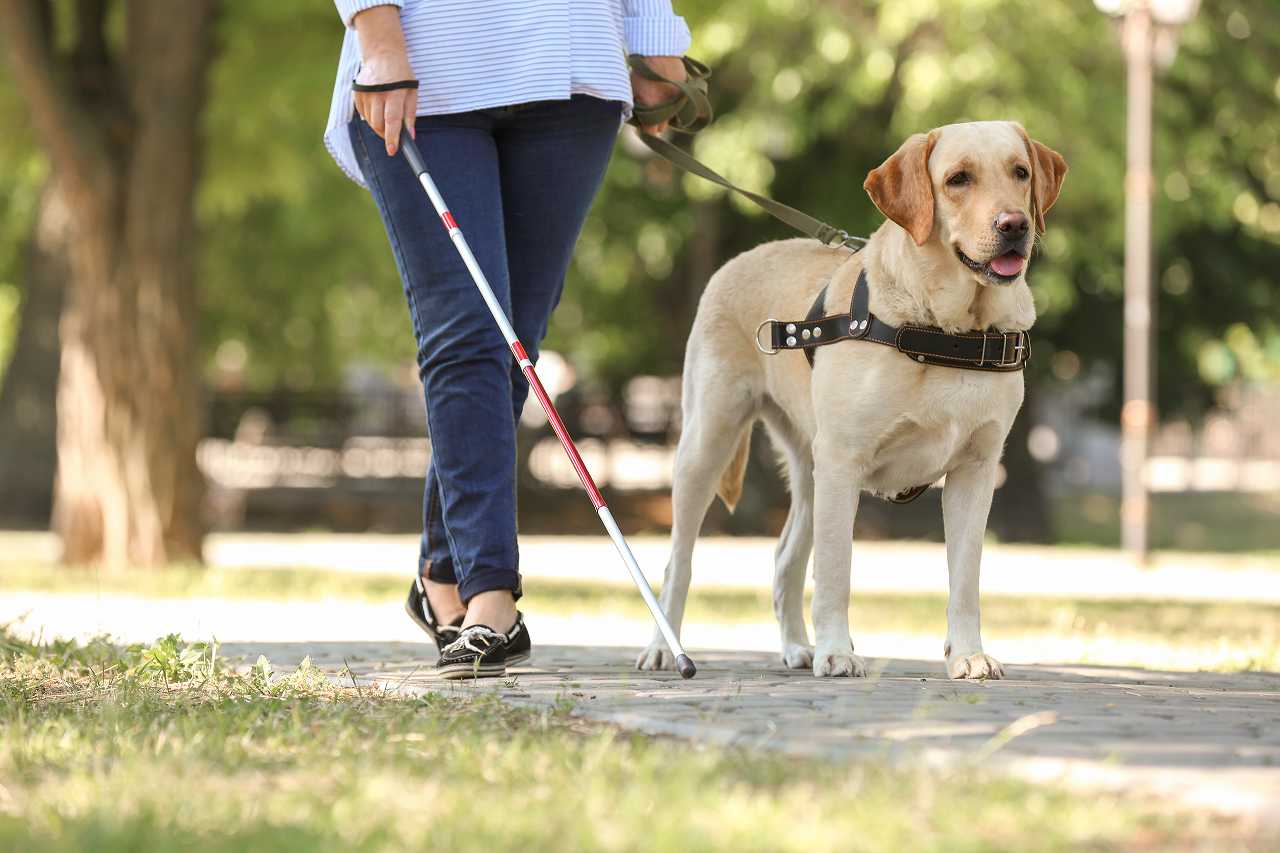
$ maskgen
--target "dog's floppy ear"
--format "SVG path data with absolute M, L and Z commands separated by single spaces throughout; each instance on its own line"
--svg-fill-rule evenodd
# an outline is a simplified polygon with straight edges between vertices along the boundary
M 1044 216 L 1057 200 L 1068 168 L 1066 161 L 1059 153 L 1032 139 L 1021 126 L 1014 123 L 1025 143 L 1033 165 L 1032 176 L 1033 211 L 1038 233 L 1043 233 L 1046 228 Z
M 882 164 L 868 174 L 864 187 L 874 204 L 884 215 L 907 231 L 917 245 L 923 245 L 932 234 L 934 219 L 934 201 L 932 185 L 928 170 L 928 161 L 937 137 L 937 131 L 926 134 L 915 134 L 908 138 L 897 151 Z

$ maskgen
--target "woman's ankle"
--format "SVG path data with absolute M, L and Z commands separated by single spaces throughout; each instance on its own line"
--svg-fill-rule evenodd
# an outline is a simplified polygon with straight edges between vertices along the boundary
M 453 624 L 466 613 L 466 608 L 462 603 L 458 593 L 457 585 L 432 580 L 423 574 L 422 581 L 425 594 L 437 619 L 441 625 L 449 625 Z
M 506 633 L 514 626 L 517 616 L 517 610 L 514 595 L 510 590 L 492 590 L 475 594 L 466 605 L 466 616 L 463 623 L 463 628 L 476 624 L 486 625 L 496 631 Z

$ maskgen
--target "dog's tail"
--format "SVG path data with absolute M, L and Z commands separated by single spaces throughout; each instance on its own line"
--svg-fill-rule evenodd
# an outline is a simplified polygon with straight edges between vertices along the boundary
M 733 512 L 742 494 L 743 484 L 749 457 L 752 431 L 749 427 L 743 430 L 733 456 L 731 460 L 721 477 L 717 493 L 730 512 Z

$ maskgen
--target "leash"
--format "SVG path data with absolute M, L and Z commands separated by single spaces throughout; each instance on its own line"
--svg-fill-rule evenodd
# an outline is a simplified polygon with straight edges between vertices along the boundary
M 1026 332 L 978 331 L 952 334 L 935 327 L 913 325 L 891 326 L 869 312 L 869 288 L 864 270 L 856 282 L 849 313 L 823 316 L 827 285 L 823 286 L 804 321 L 764 320 L 756 330 L 756 347 L 767 356 L 788 349 L 802 349 L 812 368 L 816 347 L 845 340 L 861 340 L 894 347 L 917 363 L 990 372 L 1022 371 L 1030 355 L 1030 335 Z M 686 57 L 683 61 L 688 80 L 678 82 L 656 72 L 639 56 L 628 57 L 631 70 L 646 79 L 669 84 L 680 90 L 676 97 L 659 105 L 635 107 L 631 122 L 638 127 L 669 121 L 673 129 L 690 135 L 707 126 L 713 117 L 706 84 L 712 73 L 706 65 Z M 639 137 L 650 150 L 679 168 L 742 195 L 784 223 L 828 246 L 843 246 L 855 253 L 869 242 L 793 208 L 733 184 L 677 146 L 661 138 L 641 131 Z M 768 345 L 761 341 L 760 334 L 768 328 Z
M 652 106 L 635 105 L 630 123 L 638 128 L 668 122 L 673 130 L 693 135 L 704 128 L 715 118 L 708 95 L 708 81 L 712 73 L 706 65 L 687 57 L 683 58 L 687 80 L 679 81 L 668 78 L 652 69 L 640 56 L 632 55 L 628 60 L 631 69 L 638 75 L 652 81 L 666 83 L 676 87 L 680 94 L 668 101 Z M 736 185 L 698 160 L 681 148 L 660 137 L 640 131 L 640 140 L 655 154 L 681 169 L 741 195 L 777 219 L 803 234 L 831 247 L 842 246 L 856 252 L 868 242 L 865 238 L 851 236 L 846 232 L 794 208 Z

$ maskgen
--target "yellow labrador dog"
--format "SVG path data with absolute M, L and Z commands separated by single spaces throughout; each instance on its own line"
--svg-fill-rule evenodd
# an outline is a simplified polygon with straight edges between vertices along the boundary
M 867 177 L 864 188 L 887 219 L 858 255 L 804 238 L 768 243 L 732 259 L 715 274 L 705 289 L 688 343 L 683 378 L 683 431 L 676 456 L 673 492 L 673 547 L 661 594 L 662 606 L 678 632 L 690 582 L 692 549 L 711 500 L 718 493 L 731 510 L 740 496 L 753 424 L 762 419 L 788 471 L 792 504 L 776 553 L 774 595 L 785 666 L 812 669 L 815 676 L 863 676 L 865 663 L 854 653 L 848 622 L 851 562 L 850 531 L 862 490 L 888 497 L 944 477 L 943 510 L 950 589 L 945 659 L 951 678 L 1000 678 L 1003 667 L 982 648 L 979 611 L 979 562 L 1002 449 L 1024 395 L 1023 372 L 982 372 L 921 363 L 889 346 L 847 340 L 818 348 L 812 370 L 800 350 L 764 355 L 754 343 L 754 333 L 767 318 L 802 318 L 826 283 L 826 315 L 843 312 L 863 269 L 869 286 L 871 314 L 892 325 L 935 326 L 949 333 L 977 330 L 1029 330 L 1036 316 L 1025 274 L 1030 251 L 1060 190 L 1067 167 L 1064 159 L 1011 122 L 977 122 L 947 126 L 912 137 Z M 813 615 L 817 647 L 810 646 L 802 610 L 805 571 L 811 550 L 815 552 Z M 636 662 L 641 670 L 672 668 L 674 662 L 659 634 Z

